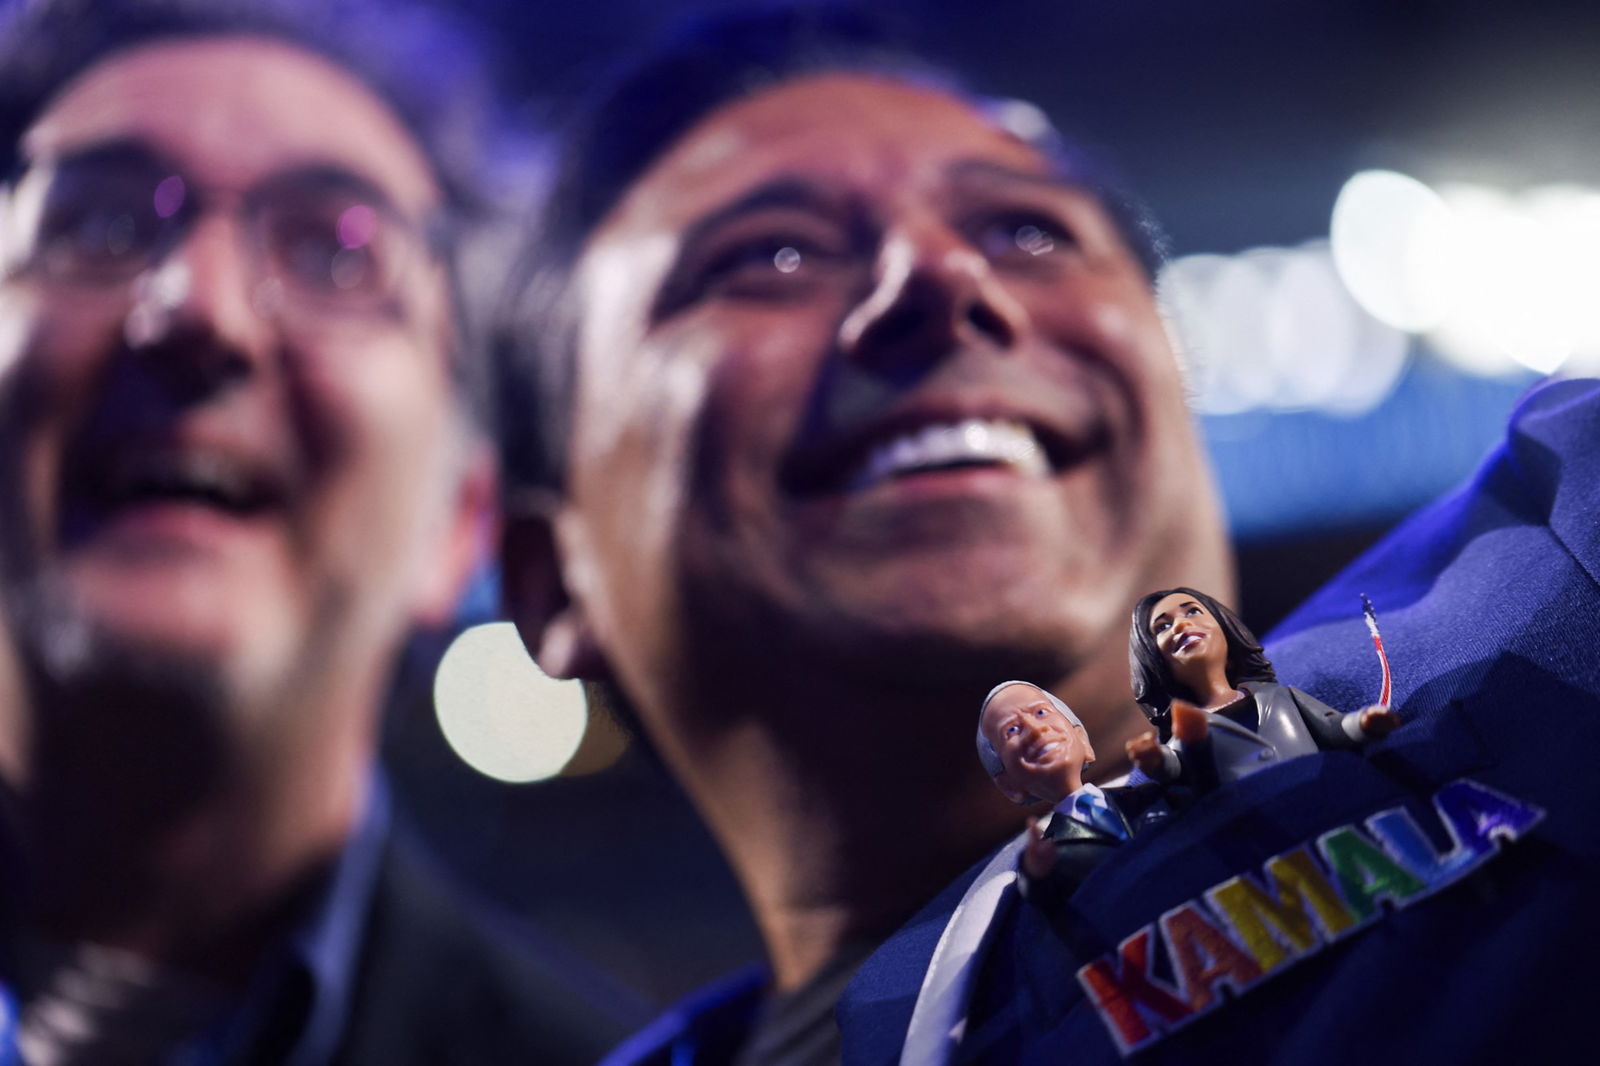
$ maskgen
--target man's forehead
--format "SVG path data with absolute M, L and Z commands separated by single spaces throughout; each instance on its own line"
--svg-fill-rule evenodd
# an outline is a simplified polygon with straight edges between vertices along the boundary
M 357 79 L 321 57 L 289 43 L 255 35 L 160 39 L 110 56 L 85 70 L 58 94 L 23 137 L 24 158 L 47 161 L 104 142 L 139 142 L 185 169 L 192 179 L 226 188 L 240 188 L 289 168 L 318 165 L 343 168 L 380 187 L 399 206 L 417 214 L 432 208 L 441 197 L 431 168 L 419 145 L 391 109 Z
M 890 195 L 1006 176 L 1076 190 L 1043 152 L 1001 127 L 974 104 L 949 92 L 868 74 L 826 73 L 793 80 L 728 105 L 703 118 L 636 181 L 602 229 L 678 228 L 773 184 L 805 185 L 839 195 Z

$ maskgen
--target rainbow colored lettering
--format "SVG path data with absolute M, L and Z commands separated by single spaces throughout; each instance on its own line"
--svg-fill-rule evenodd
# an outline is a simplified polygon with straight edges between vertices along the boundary
M 1321 864 L 1305 844 L 1267 860 L 1259 877 L 1249 874 L 1232 877 L 1166 913 L 1122 942 L 1120 949 L 1082 967 L 1077 975 L 1123 1055 L 1148 1045 L 1219 1005 L 1223 987 L 1238 994 L 1325 946 L 1346 937 L 1381 917 L 1384 901 L 1400 909 L 1464 877 L 1498 852 L 1501 842 L 1518 839 L 1544 817 L 1544 811 L 1464 778 L 1442 788 L 1432 800 L 1453 846 L 1439 853 L 1404 808 L 1387 809 L 1365 820 L 1366 834 L 1349 824 L 1322 834 L 1314 842 Z M 1152 974 L 1152 944 L 1158 937 L 1171 964 L 1172 983 Z

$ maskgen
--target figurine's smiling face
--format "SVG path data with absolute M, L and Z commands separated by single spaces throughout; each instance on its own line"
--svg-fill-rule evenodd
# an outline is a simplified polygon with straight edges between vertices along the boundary
M 1153 606 L 1148 627 L 1157 647 L 1176 681 L 1192 690 L 1199 691 L 1204 680 L 1212 669 L 1225 669 L 1228 653 L 1227 638 L 1214 616 L 1197 600 L 1187 593 L 1178 592 L 1165 597 Z
M 1004 769 L 994 780 L 1007 797 L 1020 804 L 1033 798 L 1055 803 L 1082 786 L 1082 768 L 1095 757 L 1086 731 L 1081 724 L 1064 716 L 1041 690 L 1029 684 L 1013 684 L 996 693 L 985 708 L 980 725 L 983 735 L 994 749 Z

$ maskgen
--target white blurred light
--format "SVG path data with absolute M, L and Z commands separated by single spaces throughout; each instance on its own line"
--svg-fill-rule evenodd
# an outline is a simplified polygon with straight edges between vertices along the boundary
M 1216 349 L 1214 337 L 1210 335 L 1210 318 L 1206 313 L 1206 300 L 1213 278 L 1229 259 L 1220 255 L 1191 255 L 1169 261 L 1161 267 L 1156 284 L 1159 307 L 1189 387 L 1197 406 L 1199 398 L 1214 395 L 1227 395 L 1226 382 L 1221 379 L 1226 369 L 1226 361 L 1207 357 Z
M 1325 244 L 1314 242 L 1295 249 L 1263 248 L 1232 256 L 1194 256 L 1175 260 L 1164 269 L 1157 286 L 1190 368 L 1190 384 L 1196 410 L 1209 415 L 1235 414 L 1258 409 L 1317 409 L 1351 416 L 1370 410 L 1390 394 L 1403 368 L 1408 346 L 1404 334 L 1375 320 L 1358 306 L 1341 283 Z
M 991 101 L 989 108 L 990 118 L 997 126 L 1028 143 L 1037 143 L 1053 135 L 1053 127 L 1045 113 L 1037 106 L 1025 100 L 1007 98 Z
M 1523 208 L 1532 220 L 1559 239 L 1551 242 L 1551 275 L 1574 356 L 1563 369 L 1572 372 L 1593 372 L 1600 368 L 1600 192 L 1573 185 L 1557 185 L 1531 190 L 1522 199 Z
M 1363 172 L 1348 181 L 1335 206 L 1332 224 L 1335 259 L 1351 292 L 1375 315 L 1414 332 L 1426 333 L 1432 347 L 1449 362 L 1470 373 L 1486 376 L 1531 370 L 1541 373 L 1600 371 L 1600 213 L 1600 192 L 1574 185 L 1548 186 L 1516 194 L 1470 185 L 1443 185 L 1435 192 L 1414 179 L 1391 172 Z
M 1447 315 L 1439 324 L 1444 355 L 1453 354 L 1449 339 L 1470 343 L 1477 353 L 1495 349 L 1511 360 L 1503 365 L 1506 370 L 1520 364 L 1541 373 L 1553 373 L 1573 350 L 1564 298 L 1564 280 L 1557 274 L 1562 236 L 1534 219 L 1506 195 L 1477 187 L 1460 186 L 1441 190 L 1454 215 L 1462 246 L 1459 254 L 1437 264 L 1439 274 L 1451 297 Z
M 583 740 L 588 713 L 580 683 L 551 679 L 530 659 L 512 623 L 498 622 L 470 627 L 455 639 L 442 657 L 434 682 L 435 711 L 442 731 L 455 753 L 478 772 L 504 782 L 523 783 L 554 776 L 569 762 Z
M 1454 259 L 1457 238 L 1456 222 L 1440 195 L 1416 179 L 1395 172 L 1378 170 L 1358 173 L 1346 182 L 1335 202 L 1330 228 L 1332 254 L 1340 276 L 1355 299 L 1375 318 L 1397 328 L 1414 332 L 1433 327 L 1447 313 L 1450 297 L 1436 271 Z
M 1481 377 L 1517 373 L 1600 373 L 1600 191 L 1575 185 L 1548 186 L 1513 194 L 1476 186 L 1446 185 L 1435 191 L 1414 178 L 1391 171 L 1366 171 L 1349 179 L 1334 206 L 1329 243 L 1185 257 L 1166 264 L 1157 283 L 1162 305 L 1184 361 L 1196 410 L 1209 415 L 1308 408 L 1353 416 L 1371 409 L 1390 395 L 1405 365 L 1410 333 L 1425 335 L 1432 349 L 1458 368 Z

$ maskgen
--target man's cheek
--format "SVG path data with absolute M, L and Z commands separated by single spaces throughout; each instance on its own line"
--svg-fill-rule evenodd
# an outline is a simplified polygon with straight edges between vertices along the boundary
M 29 345 L 30 332 L 35 328 L 27 301 L 8 288 L 0 288 L 0 397 L 8 387 L 8 384 Z

